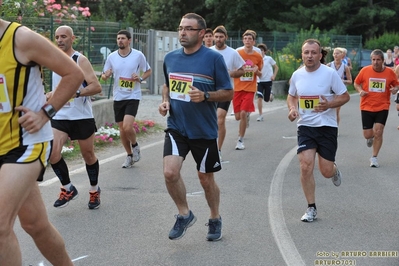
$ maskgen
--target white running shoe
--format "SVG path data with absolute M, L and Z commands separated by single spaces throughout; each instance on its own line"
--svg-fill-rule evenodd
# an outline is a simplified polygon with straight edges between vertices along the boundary
M 134 162 L 135 161 L 133 161 L 131 156 L 126 156 L 125 162 L 122 164 L 122 168 L 131 168 L 133 166 Z
M 141 157 L 140 152 L 140 148 L 138 144 L 137 146 L 133 148 L 133 160 L 134 162 L 138 162 L 139 161 Z
M 312 222 L 317 219 L 317 210 L 313 207 L 308 207 L 305 213 L 301 218 L 301 221 L 306 222 Z
M 332 181 L 334 185 L 338 187 L 339 185 L 340 187 L 341 181 L 342 176 L 341 173 L 338 168 L 336 164 L 334 163 L 336 170 L 336 171 L 333 177 L 332 176 Z
M 377 168 L 379 168 L 379 163 L 378 165 L 377 157 L 371 157 L 370 160 L 370 167 Z
M 237 150 L 244 150 L 245 148 L 245 146 L 243 142 L 241 141 L 237 141 L 237 144 L 235 148 Z
M 373 145 L 374 137 L 371 138 L 366 140 L 367 147 L 372 147 Z
M 256 121 L 261 122 L 259 121 L 263 121 L 263 117 L 261 114 L 257 119 Z

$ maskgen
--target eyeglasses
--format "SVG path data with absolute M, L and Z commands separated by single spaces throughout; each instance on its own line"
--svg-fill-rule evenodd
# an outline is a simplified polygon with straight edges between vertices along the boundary
M 198 29 L 190 27 L 178 27 L 177 30 L 178 32 L 187 31 L 185 32 L 199 31 L 203 29 Z

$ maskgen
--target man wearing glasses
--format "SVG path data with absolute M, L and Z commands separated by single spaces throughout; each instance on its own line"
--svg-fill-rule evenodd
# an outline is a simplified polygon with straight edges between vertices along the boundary
M 159 107 L 160 114 L 164 116 L 169 112 L 165 134 L 163 169 L 166 186 L 170 195 L 175 203 L 179 212 L 176 216 L 176 223 L 168 235 L 171 240 L 179 239 L 184 236 L 186 229 L 194 224 L 197 219 L 189 208 L 186 197 L 186 189 L 180 171 L 184 160 L 190 150 L 197 165 L 197 171 L 200 182 L 204 190 L 206 199 L 210 208 L 207 241 L 216 241 L 222 238 L 221 228 L 222 222 L 219 212 L 220 191 L 214 179 L 214 172 L 221 170 L 221 165 L 218 152 L 217 141 L 218 131 L 216 110 L 218 102 L 231 100 L 233 95 L 232 86 L 227 68 L 222 55 L 202 45 L 206 27 L 206 22 L 202 17 L 194 13 L 188 13 L 182 17 L 178 30 L 180 43 L 183 48 L 170 52 L 165 56 L 164 65 L 165 84 L 163 88 L 163 100 Z

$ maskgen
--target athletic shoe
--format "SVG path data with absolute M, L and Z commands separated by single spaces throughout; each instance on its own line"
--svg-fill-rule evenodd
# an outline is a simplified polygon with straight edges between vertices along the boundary
M 367 147 L 372 147 L 373 145 L 374 137 L 371 138 L 366 140 Z
M 137 146 L 133 148 L 133 159 L 134 163 L 139 161 L 141 157 L 140 152 L 140 148 L 138 144 Z
M 262 121 L 263 121 L 263 116 L 261 115 L 255 120 L 259 122 Z
M 237 150 L 244 150 L 245 148 L 245 146 L 243 142 L 241 141 L 237 141 L 237 144 L 235 148 Z
M 98 209 L 100 206 L 101 201 L 100 200 L 100 196 L 101 190 L 99 186 L 98 189 L 98 190 L 94 192 L 89 192 L 90 196 L 90 199 L 88 205 L 89 209 Z
M 127 156 L 124 163 L 122 164 L 122 168 L 131 168 L 133 166 L 134 162 L 132 158 L 132 156 Z
M 235 114 L 233 110 L 231 113 L 231 116 L 234 116 Z
M 67 206 L 70 200 L 72 200 L 78 197 L 78 192 L 76 188 L 72 185 L 71 184 L 71 189 L 72 190 L 68 191 L 64 188 L 61 188 L 61 191 L 59 197 L 55 202 L 53 206 L 57 208 L 59 208 Z
M 341 177 L 342 177 L 341 173 L 338 168 L 336 164 L 334 163 L 336 170 L 336 171 L 333 177 L 332 176 L 332 181 L 334 185 L 338 187 L 339 185 L 340 187 L 341 181 Z
M 247 112 L 247 123 L 246 128 L 249 128 L 250 118 L 250 114 L 251 113 Z
M 208 233 L 206 239 L 209 241 L 217 241 L 221 239 L 222 237 L 222 231 L 221 233 L 222 225 L 222 221 L 221 217 L 218 219 L 209 219 L 208 223 L 205 225 L 208 226 Z
M 306 222 L 312 222 L 317 219 L 317 210 L 313 207 L 308 207 L 305 213 L 301 218 L 301 221 Z
M 189 217 L 185 219 L 183 216 L 179 215 L 175 215 L 176 219 L 176 221 L 174 225 L 169 234 L 169 239 L 173 240 L 177 240 L 183 237 L 187 229 L 188 228 L 192 226 L 196 221 L 197 219 L 190 210 L 189 215 Z
M 272 92 L 271 91 L 269 101 L 272 102 L 273 102 L 274 98 L 274 93 Z
M 370 160 L 370 167 L 377 168 L 379 168 L 379 163 L 378 165 L 377 157 L 371 157 Z

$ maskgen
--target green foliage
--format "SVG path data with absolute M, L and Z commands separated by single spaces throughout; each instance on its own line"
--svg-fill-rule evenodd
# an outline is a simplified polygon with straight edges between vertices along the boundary
M 399 44 L 399 36 L 397 33 L 393 32 L 386 32 L 381 35 L 380 36 L 371 38 L 366 41 L 364 47 L 367 49 L 372 49 L 370 50 L 379 49 L 385 51 L 388 49 L 393 49 L 393 47 Z

